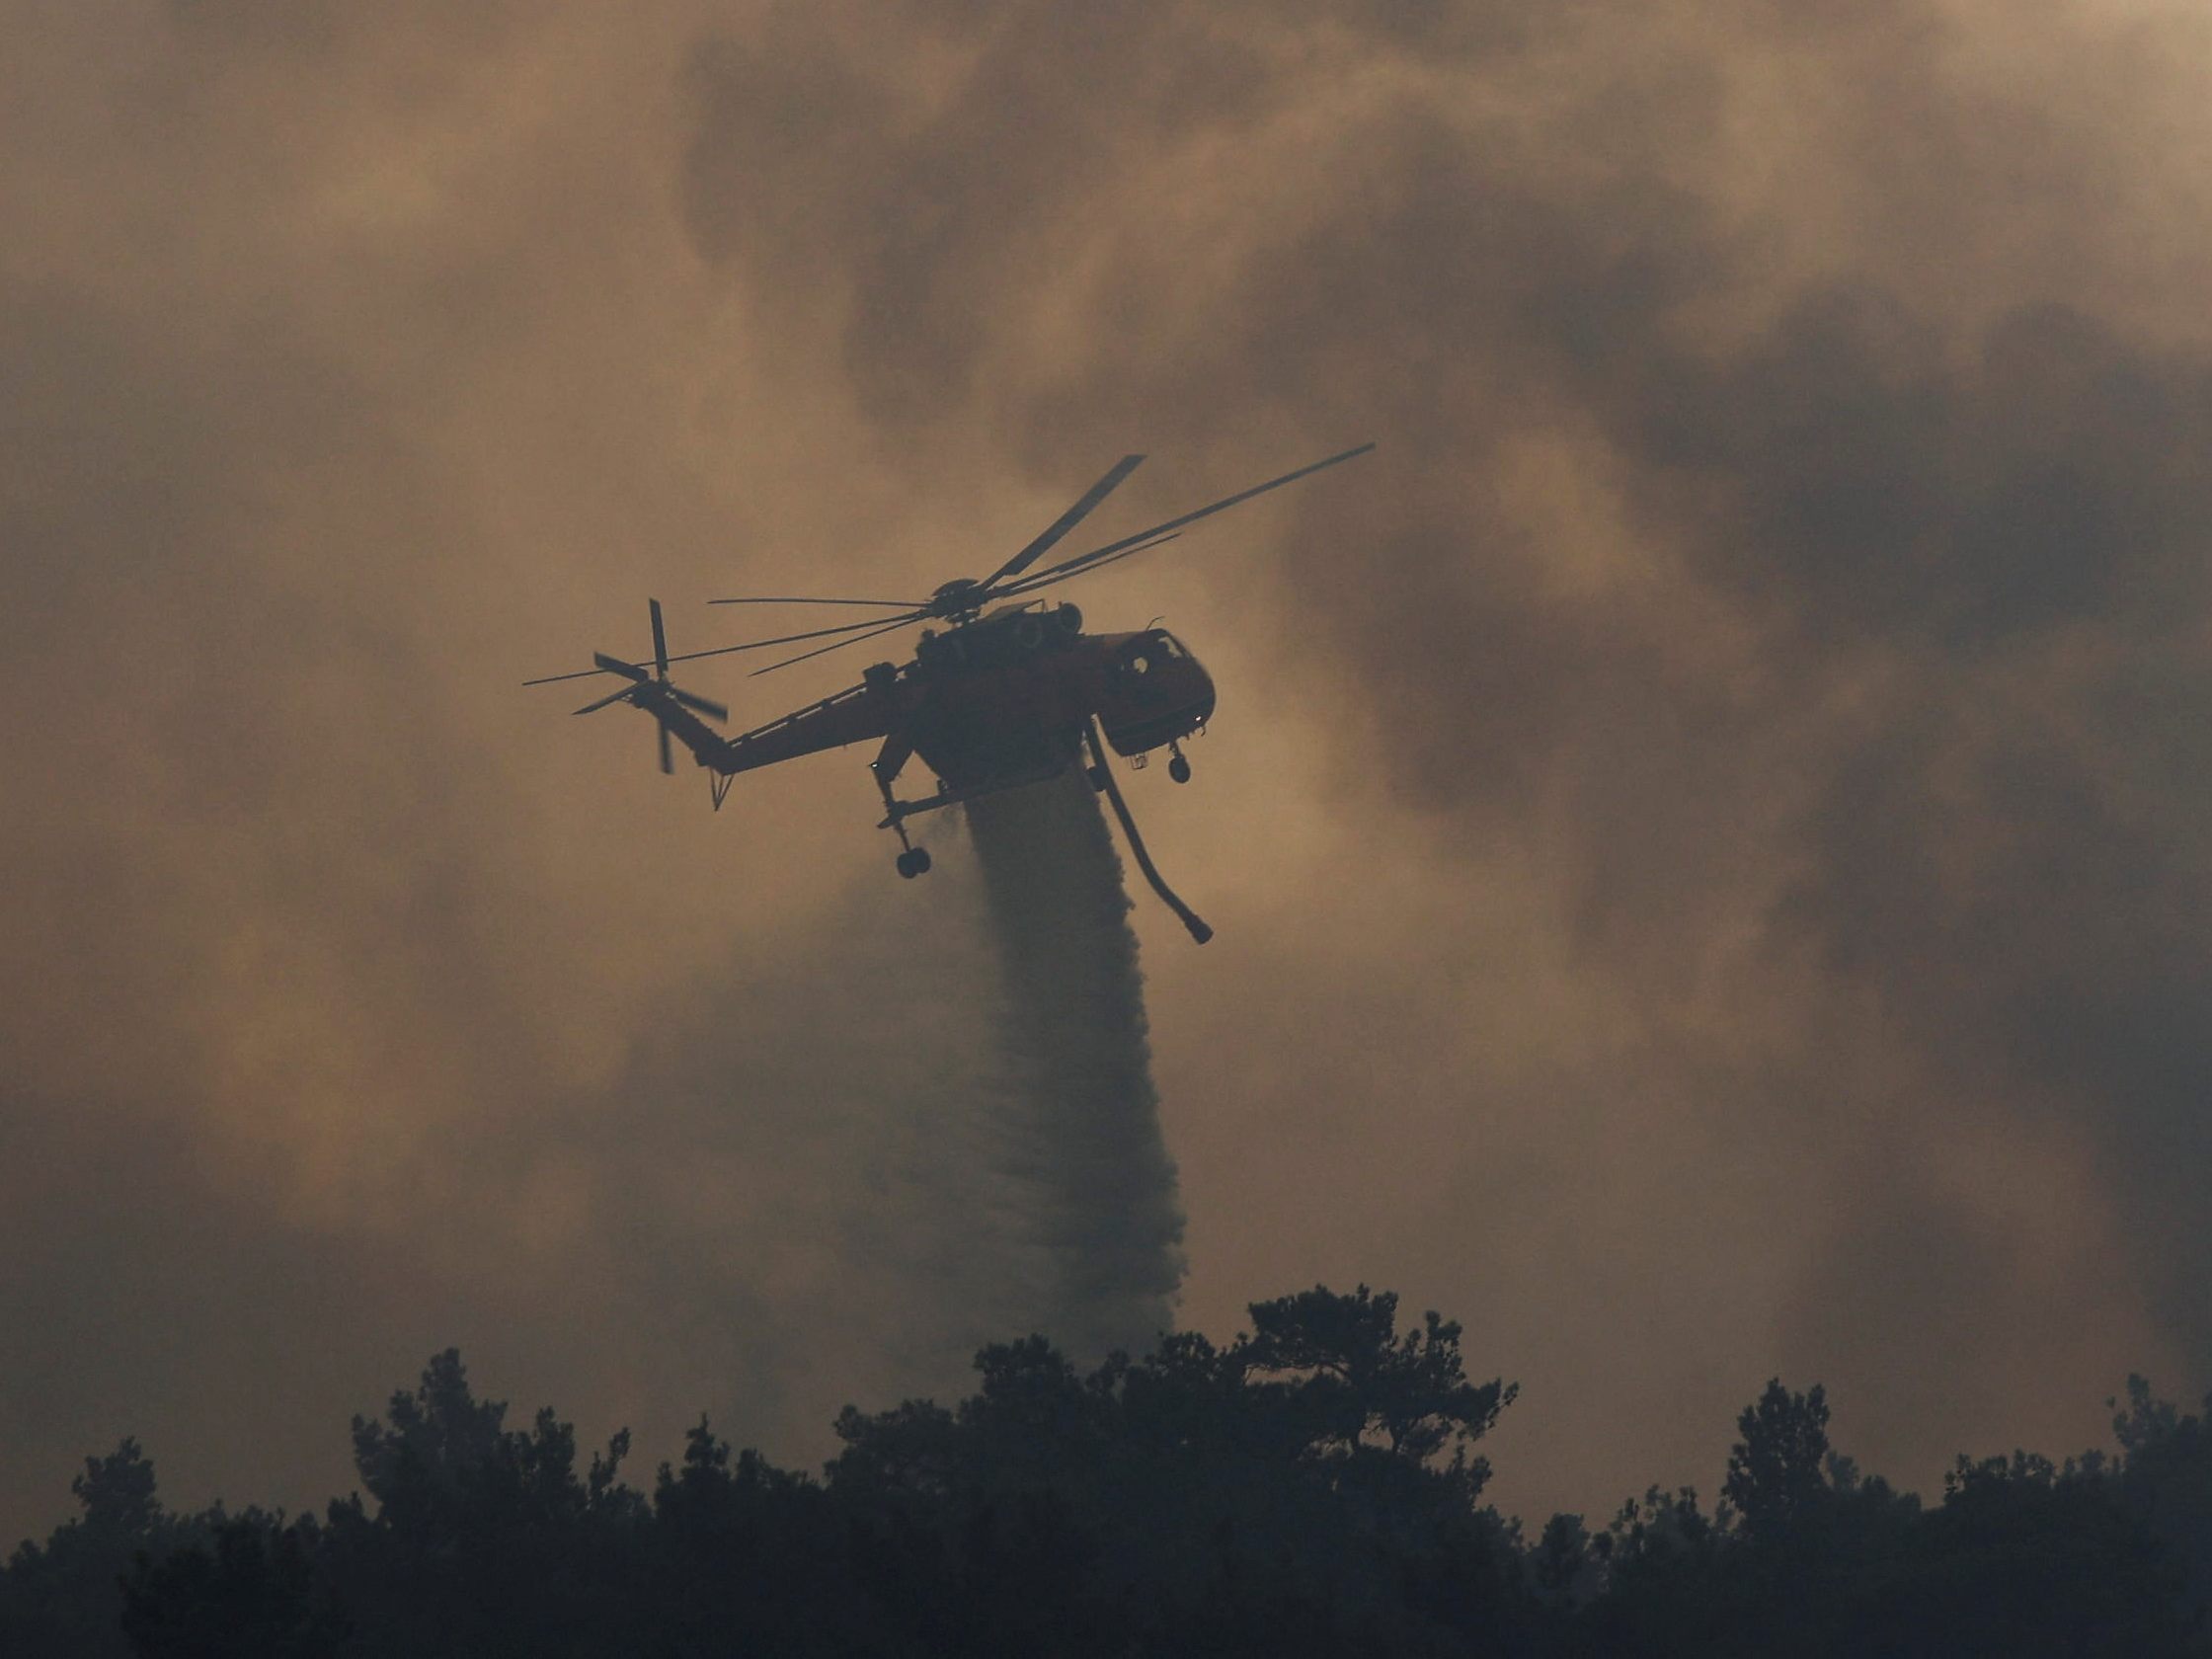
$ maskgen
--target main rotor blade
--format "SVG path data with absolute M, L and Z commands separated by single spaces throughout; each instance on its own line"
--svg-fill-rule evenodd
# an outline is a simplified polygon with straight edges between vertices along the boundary
M 672 656 L 669 660 L 672 664 L 800 642 L 866 630 L 884 630 L 928 618 L 928 611 L 916 610 L 902 616 L 890 619 L 877 619 L 748 642 L 733 646 Z
M 1159 542 L 1183 526 L 1339 463 L 1368 453 L 1377 446 L 1371 441 L 1310 464 L 1074 558 L 1048 567 L 1007 590 L 991 591 L 994 583 L 1020 572 L 1088 512 L 1143 459 L 1139 456 L 1126 457 L 1054 526 L 982 587 L 991 598 L 1029 592 Z M 874 620 L 668 657 L 666 662 L 672 664 L 851 633 L 867 639 L 930 615 L 926 606 L 919 606 L 879 626 Z M 638 681 L 648 677 L 635 666 L 594 653 L 596 669 L 525 680 L 527 686 L 589 676 L 603 670 Z M 860 600 L 747 600 L 714 602 L 813 602 L 887 605 L 894 601 Z M 770 666 L 776 669 L 823 653 L 817 650 Z
M 665 682 L 668 678 L 669 661 L 661 603 L 656 598 L 649 601 L 658 677 Z
M 1023 586 L 1032 588 L 1048 578 L 1073 573 L 1125 551 L 1134 551 L 1137 545 L 1339 463 L 1366 454 L 1377 446 L 1371 441 L 1295 470 L 1080 556 L 1050 566 Z
M 903 618 L 853 638 L 842 640 L 778 662 L 751 672 L 753 677 L 847 646 L 861 643 L 905 625 L 913 618 Z
M 1025 580 L 999 592 L 994 597 L 1012 597 L 1025 595 L 1074 577 L 1087 574 L 1178 538 L 1180 531 L 1170 532 L 1084 564 L 1078 568 L 1066 570 L 1056 574 L 1049 572 Z
M 631 688 L 625 687 L 574 711 L 576 715 L 590 714 L 616 702 L 628 699 L 631 695 Z
M 606 671 L 598 668 L 589 670 L 579 671 L 529 679 L 522 682 L 525 687 L 565 681 L 580 678 L 594 677 Z
M 1055 521 L 982 584 L 986 589 L 1023 573 L 1041 556 L 1066 536 L 1077 523 L 1091 513 L 1146 458 L 1141 453 L 1123 456 L 1089 491 Z
M 660 769 L 665 774 L 672 774 L 673 767 L 671 741 L 669 730 L 666 726 L 657 725 Z
M 730 713 L 725 705 L 672 686 L 669 691 L 679 702 L 718 721 L 727 722 Z
M 672 655 L 668 660 L 671 665 L 869 629 L 884 630 L 926 619 L 929 613 L 925 610 L 916 610 L 886 622 L 879 619 L 684 654 Z M 602 672 L 618 673 L 633 680 L 641 681 L 651 677 L 643 672 L 645 665 L 634 665 L 594 652 L 595 669 L 536 678 L 522 682 L 526 685 L 536 685 L 592 676 Z
M 708 603 L 717 605 L 761 604 L 800 604 L 878 607 L 901 609 L 918 608 L 924 601 L 901 600 L 897 601 L 867 598 L 830 597 L 755 596 L 709 599 Z

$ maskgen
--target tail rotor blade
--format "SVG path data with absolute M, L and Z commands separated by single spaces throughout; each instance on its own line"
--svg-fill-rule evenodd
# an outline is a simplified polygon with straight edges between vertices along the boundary
M 726 722 L 729 717 L 729 711 L 725 705 L 672 686 L 669 689 L 676 701 L 717 721 Z
M 673 769 L 671 740 L 667 726 L 657 726 L 660 770 L 665 774 L 672 774 Z
M 644 682 L 649 676 L 638 668 L 624 661 L 595 652 L 592 658 L 598 670 L 619 675 L 636 682 Z
M 649 598 L 652 629 L 658 677 L 665 682 L 669 676 L 669 658 L 661 604 L 657 598 Z

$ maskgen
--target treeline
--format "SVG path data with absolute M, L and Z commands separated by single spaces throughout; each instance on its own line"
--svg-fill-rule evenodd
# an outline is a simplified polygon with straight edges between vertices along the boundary
M 502 1404 L 474 1397 L 457 1352 L 444 1353 L 377 1418 L 352 1425 L 360 1490 L 317 1515 L 166 1511 L 135 1442 L 89 1462 L 73 1488 L 84 1512 L 0 1569 L 0 1654 L 183 1656 L 709 1655 L 2126 1655 L 2134 1659 L 2212 1652 L 2201 1627 L 2212 1583 L 2212 1449 L 2203 1426 L 2131 1382 L 2111 1455 L 1960 1460 L 1935 1505 L 1860 1475 L 1829 1447 L 1825 1396 L 1773 1383 L 1743 1413 L 1716 1501 L 1653 1489 L 1599 1528 L 1556 1515 L 1534 1538 L 1482 1501 L 1489 1466 L 1475 1449 L 1515 1390 L 1465 1376 L 1459 1326 L 1433 1315 L 1400 1332 L 1394 1296 L 1316 1290 L 1251 1307 L 1252 1330 L 1224 1348 L 1191 1333 L 1082 1375 L 1040 1337 L 983 1351 L 976 1392 L 951 1410 L 923 1400 L 837 1420 L 841 1450 L 819 1478 L 735 1451 L 703 1419 L 646 1493 L 622 1480 L 627 1434 L 581 1462 L 574 1431 L 549 1411 L 514 1429 Z

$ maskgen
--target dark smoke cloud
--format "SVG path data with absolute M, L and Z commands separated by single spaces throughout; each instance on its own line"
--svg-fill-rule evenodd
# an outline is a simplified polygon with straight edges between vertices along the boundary
M 1875 1149 L 1942 1136 L 2058 1140 L 2111 1232 L 2042 1279 L 2059 1302 L 2122 1287 L 2157 1309 L 2135 1338 L 2201 1376 L 2212 1357 L 2200 1104 L 2207 1093 L 2202 797 L 2209 358 L 2077 252 L 2139 151 L 2089 124 L 2090 88 L 2037 104 L 2056 36 L 1988 77 L 1956 45 L 1980 21 L 1900 7 L 1810 31 L 1850 80 L 1797 127 L 1723 139 L 1754 76 L 1790 79 L 1802 25 L 1746 8 L 1736 47 L 1607 15 L 1658 50 L 1639 69 L 1586 40 L 1488 37 L 1455 76 L 1349 14 L 1305 61 L 1276 59 L 1261 91 L 1224 74 L 1220 102 L 1171 97 L 1159 61 L 1263 32 L 1163 6 L 1117 41 L 1029 20 L 944 36 L 970 55 L 926 114 L 880 121 L 856 102 L 829 219 L 759 253 L 743 217 L 701 208 L 756 141 L 755 57 L 718 46 L 698 58 L 701 132 L 686 173 L 700 247 L 772 290 L 795 271 L 838 270 L 837 338 L 879 420 L 908 431 L 937 420 L 929 384 L 1063 477 L 1122 423 L 1220 452 L 1224 434 L 1287 430 L 1306 448 L 1379 435 L 1389 481 L 1301 501 L 1273 590 L 1284 631 L 1389 723 L 1366 769 L 1467 854 L 1464 880 L 1498 880 L 1507 848 L 1542 849 L 1582 975 L 1620 985 L 1626 1017 L 1654 1036 L 1724 1001 L 1759 1053 L 1694 1078 L 1778 1172 L 1810 1153 L 1833 1225 L 1785 1246 L 1806 1265 L 1775 1309 L 1785 1349 L 1895 1366 L 1968 1328 L 2035 1317 L 2005 1292 L 2045 1218 L 1967 1209 L 1920 1160 Z M 2014 1335 L 1939 1362 L 1953 1394 L 2018 1404 L 2039 1355 Z M 1894 1450 L 1925 1462 L 1960 1431 L 1918 1395 L 1911 1411 L 1871 1406 Z M 1881 232 L 1825 268 L 1806 258 L 1842 210 Z M 1108 230 L 1046 207 L 1040 175 L 1112 212 Z M 2068 22 L 2094 62 L 2135 59 L 2087 13 Z M 1740 177 L 1765 145 L 1782 179 L 1748 216 Z M 1636 1069 L 1662 1093 L 1683 1057 L 1647 1037 Z M 1051 353 L 1070 288 L 1091 305 L 1071 352 Z M 1829 199 L 1791 200 L 1788 173 L 1838 169 Z M 1568 459 L 1532 491 L 1531 452 L 1549 442 Z M 1143 87 L 1104 115 L 1085 87 Z M 1884 1287 L 1871 1301 L 1832 1294 L 1851 1279 Z M 1613 543 L 1561 549 L 1562 527 Z M 1573 493 L 1611 502 L 1593 525 Z
M 2085 1440 L 2123 1367 L 2202 1383 L 2205 779 L 2206 23 L 2177 6 L 1990 7 L 911 6 L 603 9 L 12 8 L 0 131 L 0 555 L 8 575 L 0 1025 L 9 1128 L 3 1517 L 29 1528 L 58 1508 L 75 1456 L 143 1431 L 181 1500 L 313 1495 L 345 1420 L 457 1340 L 492 1389 L 651 1433 L 702 1406 L 796 1447 L 845 1398 L 949 1386 L 959 1347 L 1046 1284 L 988 1130 L 925 1105 L 978 1077 L 949 1014 L 982 936 L 951 857 L 923 884 L 891 881 L 856 756 L 764 777 L 717 817 L 651 775 L 650 740 L 608 715 L 575 725 L 514 682 L 636 638 L 647 592 L 701 645 L 730 637 L 696 600 L 773 580 L 903 592 L 996 563 L 1122 451 L 1151 450 L 1105 534 L 1368 436 L 1379 454 L 1096 579 L 1078 596 L 1105 626 L 1168 610 L 1223 683 L 1193 788 L 1132 791 L 1163 858 L 1222 937 L 1146 959 L 1161 1109 L 1190 1211 L 1185 1317 L 1220 1329 L 1247 1297 L 1363 1277 L 1462 1317 L 1525 1395 L 1497 1446 L 1504 1501 L 1602 1508 L 1629 1486 L 1707 1473 L 1759 1379 L 1824 1377 L 1852 1451 L 1912 1480 L 1958 1447 Z M 699 683 L 765 718 L 791 676 Z

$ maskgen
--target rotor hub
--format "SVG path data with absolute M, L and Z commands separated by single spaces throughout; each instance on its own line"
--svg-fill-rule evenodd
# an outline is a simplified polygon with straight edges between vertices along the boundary
M 987 585 L 974 579 L 956 579 L 941 585 L 934 591 L 926 608 L 929 614 L 954 622 L 972 619 L 979 614 L 988 597 Z

